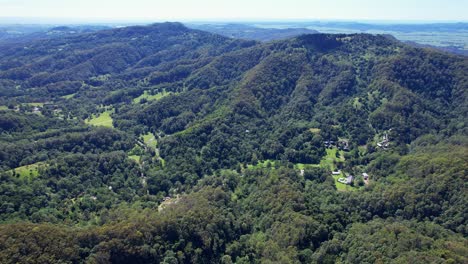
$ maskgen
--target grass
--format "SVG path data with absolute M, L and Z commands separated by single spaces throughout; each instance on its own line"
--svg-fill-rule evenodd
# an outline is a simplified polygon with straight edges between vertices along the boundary
M 344 177 L 343 172 L 339 175 L 333 175 L 334 181 L 335 181 L 335 185 L 338 191 L 355 191 L 359 189 L 360 188 L 350 186 L 350 185 L 345 184 L 338 182 L 338 179 Z
M 129 158 L 137 162 L 138 164 L 140 162 L 141 156 L 137 155 L 130 155 Z
M 353 101 L 353 107 L 356 109 L 361 109 L 363 105 L 362 104 L 359 100 L 361 99 L 359 97 L 355 97 Z
M 44 103 L 39 103 L 35 102 L 37 103 L 26 103 L 26 105 L 32 106 L 43 107 Z
M 344 160 L 344 152 L 335 148 L 330 149 L 326 148 L 327 155 L 321 160 L 320 165 L 323 168 L 327 168 L 332 171 L 336 171 L 337 169 L 334 163 L 337 162 L 343 162 Z M 338 182 L 338 178 L 345 177 L 345 173 L 341 171 L 340 175 L 332 175 L 334 179 L 335 183 L 335 185 L 338 191 L 355 191 L 359 189 L 358 187 L 353 187 L 349 185 Z M 335 157 L 337 152 L 341 153 L 339 158 Z
M 61 98 L 68 99 L 74 98 L 73 97 L 77 94 L 75 93 L 71 94 L 69 94 L 67 95 L 61 96 Z
M 110 110 L 109 110 L 102 113 L 98 116 L 93 115 L 91 119 L 86 119 L 85 122 L 90 125 L 99 126 L 114 127 L 112 122 L 113 122 L 112 118 L 110 115 L 112 111 Z
M 138 97 L 133 99 L 133 103 L 140 103 L 141 99 L 145 99 L 149 101 L 156 100 L 158 100 L 162 98 L 171 94 L 171 92 L 165 92 L 167 91 L 160 92 L 156 94 L 152 95 L 146 90 L 143 94 Z
M 247 167 L 248 169 L 252 169 L 267 168 L 268 166 L 268 161 L 271 165 L 271 169 L 272 167 L 274 170 L 275 161 L 273 160 L 265 160 L 263 161 L 259 161 L 257 164 L 257 165 L 248 164 Z
M 14 172 L 19 175 L 20 178 L 34 178 L 38 176 L 39 174 L 39 167 L 44 166 L 45 166 L 45 164 L 41 162 L 37 162 L 39 163 L 36 163 L 28 165 L 18 167 L 12 170 L 9 171 L 11 172 L 15 171 Z
M 6 106 L 2 106 L 4 105 L 0 106 L 0 110 L 8 110 L 8 107 Z
M 306 168 L 315 167 L 320 167 L 328 170 L 333 171 L 337 170 L 335 162 L 344 162 L 344 155 L 343 151 L 336 148 L 332 148 L 330 149 L 326 149 L 326 155 L 322 159 L 319 164 L 309 164 L 297 163 L 293 165 L 296 170 L 302 170 Z M 331 175 L 334 179 L 336 187 L 338 191 L 356 191 L 360 189 L 359 187 L 353 187 L 349 185 L 338 182 L 338 178 L 345 177 L 345 173 L 341 171 L 340 175 Z M 275 163 L 278 161 L 272 160 L 266 160 L 262 161 L 259 161 L 257 165 L 247 165 L 247 169 L 252 169 L 267 168 L 268 161 L 271 165 L 271 169 L 275 169 Z M 340 152 L 339 158 L 335 157 L 337 152 Z
M 320 167 L 320 164 L 308 164 L 300 163 L 296 163 L 295 165 L 294 163 L 294 168 L 297 169 L 301 170 L 309 167 Z
M 335 170 L 335 166 L 334 161 L 344 161 L 344 158 L 343 151 L 338 151 L 340 152 L 340 158 L 336 158 L 336 153 L 338 150 L 335 148 L 331 149 L 326 149 L 327 154 L 320 162 L 320 164 L 308 164 L 298 163 L 294 164 L 294 168 L 300 170 L 304 169 L 308 167 L 320 167 L 332 170 Z M 263 168 L 267 168 L 267 164 L 269 161 L 273 169 L 276 161 L 274 160 L 262 160 L 264 161 L 259 161 L 257 165 L 247 165 L 247 168 L 250 169 Z
M 321 130 L 318 128 L 310 128 L 309 131 L 314 134 L 319 134 Z
M 157 146 L 157 141 L 154 135 L 154 134 L 149 132 L 148 134 L 144 135 L 143 136 L 144 143 L 149 147 L 156 148 Z
M 336 148 L 328 149 L 327 147 L 326 151 L 327 155 L 320 161 L 320 166 L 324 168 L 327 168 L 331 170 L 335 170 L 336 168 L 334 162 L 337 161 L 344 161 L 344 155 L 343 151 L 340 151 Z M 338 158 L 337 159 L 336 154 L 338 151 L 340 154 L 340 158 Z
M 295 168 L 300 170 L 304 169 L 308 167 L 321 167 L 331 171 L 337 170 L 335 162 L 344 162 L 344 155 L 343 151 L 336 149 L 338 148 L 334 148 L 328 149 L 327 147 L 326 152 L 327 154 L 323 157 L 319 164 L 295 164 Z M 353 187 L 349 185 L 338 182 L 339 177 L 345 177 L 345 175 L 342 171 L 340 175 L 332 175 L 334 179 L 336 187 L 338 191 L 355 191 L 359 189 L 358 187 Z M 339 158 L 336 157 L 336 152 L 340 153 Z
M 358 146 L 359 153 L 364 154 L 367 152 L 367 146 L 365 145 L 360 145 L 362 146 Z

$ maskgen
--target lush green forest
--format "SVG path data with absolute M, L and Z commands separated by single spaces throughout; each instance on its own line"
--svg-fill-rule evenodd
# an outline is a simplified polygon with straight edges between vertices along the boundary
M 468 107 L 468 58 L 405 45 L 388 36 L 360 34 L 316 34 L 269 42 L 239 40 L 188 28 L 178 23 L 162 23 L 31 40 L 23 43 L 0 42 L 0 263 L 466 263 L 468 259 L 467 125 Z

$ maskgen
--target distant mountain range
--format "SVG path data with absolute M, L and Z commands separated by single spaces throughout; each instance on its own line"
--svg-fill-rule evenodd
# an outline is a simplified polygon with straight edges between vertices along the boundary
M 277 22 L 238 22 L 234 23 L 224 22 L 190 22 L 185 25 L 192 28 L 203 30 L 233 38 L 237 38 L 264 41 L 283 39 L 303 34 L 322 33 L 364 33 L 393 35 L 400 40 L 428 47 L 433 47 L 456 54 L 468 55 L 468 23 L 464 22 L 452 23 L 427 23 L 367 22 L 325 21 L 297 21 L 293 22 L 283 21 Z M 12 41 L 31 40 L 35 38 L 47 38 L 54 37 L 60 34 L 73 34 L 133 25 L 131 22 L 121 23 L 113 23 L 109 22 L 93 25 L 77 24 L 65 26 L 69 31 L 53 30 L 64 26 L 59 24 L 23 25 L 10 23 L 0 24 L 0 41 Z
M 286 28 L 282 29 L 274 28 L 262 28 L 248 25 L 244 24 L 188 24 L 189 27 L 214 33 L 219 34 L 233 38 L 245 39 L 249 39 L 261 41 L 269 41 L 273 40 L 284 39 L 296 36 L 303 34 L 311 34 L 318 33 L 318 31 L 304 28 Z
M 408 42 L 409 44 L 420 45 L 426 47 L 432 47 L 449 52 L 462 55 L 468 55 L 468 23 L 443 23 L 403 24 L 387 23 L 383 24 L 373 23 L 342 22 L 330 21 L 324 21 L 290 22 L 284 21 L 282 22 L 257 22 L 230 24 L 218 23 L 192 24 L 188 24 L 189 27 L 200 29 L 227 36 L 265 41 L 300 35 L 320 32 L 323 33 L 347 33 L 345 34 L 356 33 L 385 34 L 391 35 L 402 41 Z

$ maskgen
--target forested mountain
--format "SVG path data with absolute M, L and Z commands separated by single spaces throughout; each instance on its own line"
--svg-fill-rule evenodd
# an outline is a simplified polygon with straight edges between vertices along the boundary
M 107 29 L 111 28 L 107 26 L 95 25 L 75 25 L 63 26 L 41 25 L 34 25 L 0 24 L 0 42 L 4 42 L 17 43 L 22 42 L 22 43 L 38 39 L 45 39 L 50 38 L 63 37 L 66 35 L 70 35 L 94 32 L 101 30 Z
M 206 31 L 222 35 L 233 38 L 248 39 L 256 40 L 261 41 L 268 41 L 288 38 L 293 37 L 304 34 L 313 34 L 318 33 L 318 31 L 305 28 L 264 28 L 245 24 L 235 23 L 229 23 L 207 24 L 203 23 L 201 24 L 187 24 L 188 27 L 192 28 Z
M 163 23 L 146 26 L 136 26 L 32 41 L 20 44 L 4 43 L 0 45 L 0 257 L 1 263 L 280 263 L 463 263 L 468 261 L 467 234 L 467 164 L 468 58 L 409 46 L 383 35 L 351 34 L 312 34 L 264 43 L 230 38 L 186 27 L 178 23 Z

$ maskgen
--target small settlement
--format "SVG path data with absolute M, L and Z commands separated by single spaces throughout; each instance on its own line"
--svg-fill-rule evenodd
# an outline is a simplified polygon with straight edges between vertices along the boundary
M 345 179 L 344 177 L 338 178 L 338 180 L 337 181 L 343 184 L 350 185 L 354 182 L 356 178 L 352 175 L 348 174 Z M 368 185 L 369 183 L 369 176 L 366 172 L 362 173 L 362 177 L 365 185 Z M 334 171 L 333 170 L 332 175 L 340 175 L 341 173 L 341 171 Z
M 330 140 L 326 141 L 324 141 L 324 144 L 326 148 L 331 148 L 336 147 L 340 150 L 347 151 L 349 151 L 349 141 L 346 139 L 341 139 L 337 141 Z
M 164 197 L 162 202 L 161 203 L 158 207 L 158 212 L 160 212 L 162 211 L 169 206 L 176 204 L 180 199 L 179 195 L 177 195 L 176 198 L 168 197 Z
M 390 141 L 387 133 L 385 133 L 382 138 L 382 141 L 378 142 L 377 145 L 379 147 L 383 149 L 387 149 L 389 146 L 390 145 Z

